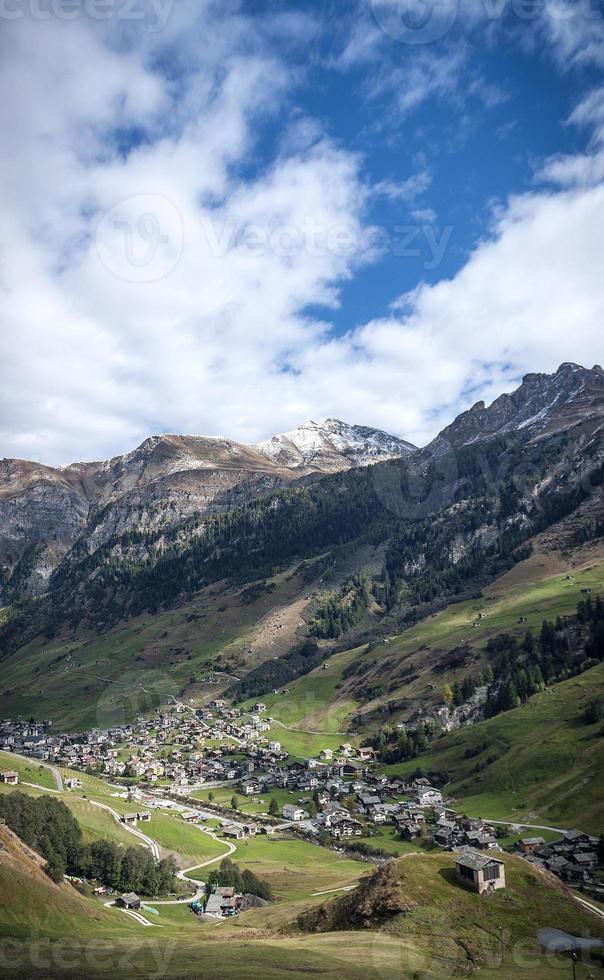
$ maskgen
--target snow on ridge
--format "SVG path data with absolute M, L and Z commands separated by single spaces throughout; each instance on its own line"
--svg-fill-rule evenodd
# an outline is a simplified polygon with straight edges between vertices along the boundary
M 302 466 L 312 464 L 340 468 L 400 457 L 413 450 L 411 444 L 379 430 L 360 426 L 349 425 L 331 417 L 321 424 L 312 420 L 299 426 L 295 429 L 275 436 L 253 447 L 272 461 L 291 466 Z

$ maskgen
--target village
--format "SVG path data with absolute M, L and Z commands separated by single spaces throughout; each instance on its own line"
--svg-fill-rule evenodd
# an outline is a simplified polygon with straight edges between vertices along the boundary
M 558 838 L 522 835 L 523 827 L 518 824 L 513 841 L 502 824 L 467 817 L 423 775 L 401 778 L 381 773 L 372 749 L 343 742 L 336 751 L 326 747 L 307 759 L 292 758 L 274 737 L 265 704 L 258 702 L 245 711 L 218 699 L 196 710 L 174 699 L 148 719 L 139 715 L 131 724 L 75 734 L 53 732 L 53 723 L 6 719 L 0 723 L 0 750 L 37 759 L 51 765 L 119 781 L 117 787 L 133 806 L 120 817 L 131 828 L 149 821 L 153 807 L 167 807 L 177 812 L 185 823 L 201 824 L 210 816 L 218 819 L 222 838 L 235 841 L 284 831 L 376 863 L 393 855 L 379 847 L 386 830 L 390 839 L 427 849 L 440 848 L 460 854 L 458 874 L 462 882 L 480 892 L 488 888 L 482 870 L 492 873 L 489 888 L 504 886 L 504 867 L 496 858 L 503 844 L 536 866 L 599 899 L 604 891 L 601 884 L 602 847 L 599 839 L 574 829 L 563 832 Z M 232 915 L 242 910 L 241 897 L 214 886 L 203 914 Z M 19 780 L 17 771 L 0 771 L 0 781 L 17 787 Z M 79 789 L 80 781 L 74 776 L 63 779 L 66 791 Z M 191 909 L 200 915 L 201 904 Z

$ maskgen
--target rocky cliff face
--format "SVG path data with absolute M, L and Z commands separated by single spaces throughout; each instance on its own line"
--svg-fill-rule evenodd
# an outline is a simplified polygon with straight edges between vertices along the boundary
M 152 436 L 132 452 L 104 461 L 53 468 L 21 460 L 0 461 L 0 604 L 44 593 L 54 570 L 78 544 L 78 559 L 122 535 L 152 532 L 161 549 L 161 536 L 187 536 L 187 519 L 226 511 L 301 481 L 313 481 L 325 475 L 395 459 L 408 461 L 408 499 L 423 502 L 423 509 L 403 510 L 399 516 L 414 517 L 443 507 L 453 500 L 463 471 L 457 464 L 458 449 L 511 433 L 519 434 L 522 443 L 537 445 L 548 438 L 564 435 L 573 448 L 561 467 L 590 466 L 598 449 L 604 417 L 604 371 L 598 366 L 588 370 L 574 364 L 563 364 L 554 375 L 529 374 L 515 393 L 502 395 L 488 408 L 481 402 L 462 414 L 427 447 L 419 451 L 405 441 L 373 428 L 348 425 L 336 419 L 309 423 L 252 447 L 228 439 L 172 435 Z M 385 468 L 377 469 L 375 483 L 383 469 L 383 495 L 390 496 L 388 480 L 394 478 L 399 492 L 398 478 Z M 549 479 L 558 479 L 558 472 L 552 465 Z
M 177 526 L 193 514 L 216 513 L 245 504 L 296 481 L 317 479 L 326 474 L 405 455 L 413 446 L 379 431 L 328 420 L 323 427 L 312 422 L 285 436 L 279 436 L 258 447 L 248 446 L 227 439 L 190 436 L 166 435 L 150 437 L 135 450 L 107 461 L 74 464 L 60 469 L 20 460 L 0 461 L 0 603 L 40 594 L 47 589 L 51 574 L 77 541 L 85 541 L 87 551 L 93 551 L 115 536 L 130 532 L 149 532 Z
M 424 455 L 437 455 L 449 448 L 465 445 L 515 431 L 523 431 L 528 441 L 534 441 L 584 425 L 587 433 L 601 427 L 604 414 L 604 370 L 597 364 L 591 371 L 573 363 L 563 363 L 554 375 L 530 374 L 525 376 L 520 387 L 511 394 L 503 394 L 488 407 L 481 401 L 457 417 L 453 423 L 444 429 L 424 451 Z

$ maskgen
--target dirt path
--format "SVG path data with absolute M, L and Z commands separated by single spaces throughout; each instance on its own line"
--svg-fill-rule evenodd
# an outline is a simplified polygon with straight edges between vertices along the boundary
M 286 730 L 303 734 L 306 734 L 322 736 L 336 736 L 345 738 L 349 736 L 345 733 L 337 731 L 333 732 L 319 731 L 314 731 L 300 728 L 288 725 L 271 717 L 271 723 Z
M 86 799 L 82 797 L 77 798 L 100 808 L 110 813 L 123 829 L 140 839 L 151 851 L 155 859 L 159 861 L 161 856 L 159 845 L 153 839 L 136 828 L 122 822 L 120 814 L 107 805 L 97 801 Z
M 35 764 L 47 769 L 52 773 L 56 786 L 56 791 L 61 792 L 65 789 L 64 788 L 62 776 L 58 768 L 50 764 L 32 757 L 23 756 L 19 754 L 4 750 L 6 755 L 10 755 L 17 759 L 30 765 Z M 25 785 L 36 786 L 38 784 L 28 783 L 23 781 Z M 49 787 L 37 787 L 45 790 Z

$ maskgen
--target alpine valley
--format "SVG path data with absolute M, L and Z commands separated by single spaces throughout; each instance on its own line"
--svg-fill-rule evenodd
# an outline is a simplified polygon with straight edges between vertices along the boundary
M 245 977 L 422 977 L 496 975 L 505 978 L 555 978 L 569 965 L 566 937 L 584 937 L 577 977 L 595 976 L 602 967 L 604 726 L 604 370 L 564 362 L 554 374 L 529 374 L 515 391 L 462 413 L 423 449 L 376 429 L 332 419 L 308 423 L 254 446 L 214 437 L 157 434 L 121 457 L 55 468 L 14 458 L 0 462 L 0 819 L 0 932 L 23 949 L 6 976 L 31 976 L 31 955 L 42 957 L 44 978 L 76 975 L 54 945 L 67 935 L 70 956 L 94 937 L 102 940 L 105 960 L 77 968 L 88 976 Z M 506 887 L 467 889 L 483 875 Z

